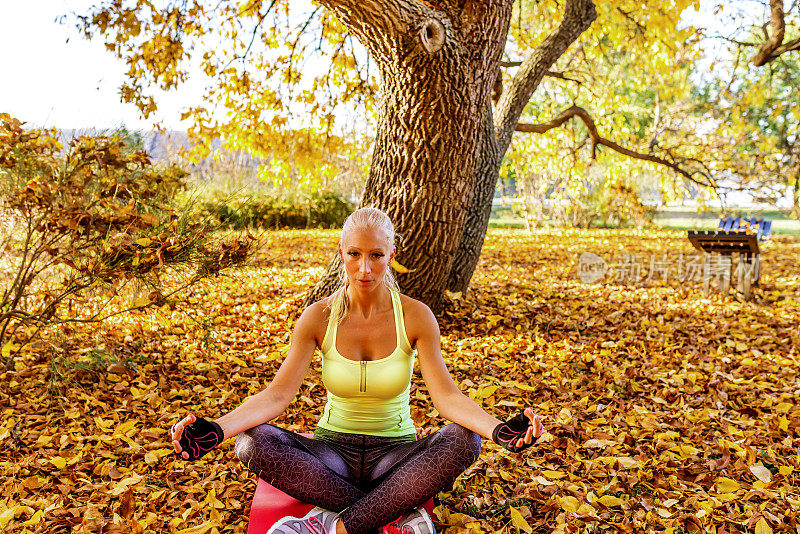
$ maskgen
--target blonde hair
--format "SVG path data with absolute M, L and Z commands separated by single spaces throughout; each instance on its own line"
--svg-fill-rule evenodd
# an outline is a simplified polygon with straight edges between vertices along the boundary
M 348 216 L 343 225 L 340 240 L 344 241 L 347 235 L 357 230 L 375 230 L 383 232 L 390 246 L 394 246 L 396 236 L 394 226 L 387 214 L 377 208 L 371 207 L 365 207 L 356 210 Z M 340 280 L 329 306 L 331 311 L 331 316 L 337 323 L 341 323 L 349 309 L 349 298 L 346 291 L 349 283 L 342 263 L 339 270 Z M 383 281 L 385 286 L 390 290 L 399 291 L 399 287 L 393 271 L 390 266 L 386 271 Z

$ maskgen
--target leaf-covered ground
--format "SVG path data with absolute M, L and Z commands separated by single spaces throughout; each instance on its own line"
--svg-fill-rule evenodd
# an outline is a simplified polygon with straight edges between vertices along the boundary
M 556 231 L 532 235 L 523 232 L 491 231 L 469 294 L 452 296 L 441 320 L 445 358 L 461 388 L 498 416 L 513 413 L 527 402 L 539 408 L 549 433 L 543 444 L 515 456 L 485 442 L 481 459 L 441 499 L 437 522 L 450 532 L 778 532 L 799 532 L 796 516 L 800 507 L 800 418 L 798 374 L 800 367 L 800 239 L 776 236 L 764 252 L 762 282 L 752 303 L 714 293 L 703 299 L 700 282 L 654 279 L 641 283 L 582 283 L 576 276 L 579 254 L 592 251 L 611 263 L 623 253 L 638 253 L 643 260 L 694 254 L 682 232 Z M 199 462 L 187 463 L 174 456 L 165 436 L 170 425 L 190 411 L 216 417 L 266 385 L 282 359 L 305 292 L 323 270 L 336 242 L 337 232 L 295 231 L 268 233 L 267 244 L 252 267 L 209 282 L 169 308 L 114 319 L 103 325 L 80 325 L 55 331 L 29 350 L 13 372 L 2 374 L 0 445 L 0 530 L 11 532 L 245 532 L 255 480 L 235 459 L 231 440 Z M 275 423 L 294 429 L 311 429 L 322 410 L 324 393 L 316 365 L 287 413 Z M 412 390 L 412 413 L 424 436 L 443 424 L 418 380 Z

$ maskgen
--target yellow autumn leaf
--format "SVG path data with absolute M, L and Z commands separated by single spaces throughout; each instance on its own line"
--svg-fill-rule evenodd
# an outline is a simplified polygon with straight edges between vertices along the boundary
M 33 490 L 37 489 L 45 484 L 45 479 L 41 477 L 37 476 L 32 476 L 27 478 L 22 481 L 22 486 L 28 489 Z
M 609 495 L 604 495 L 597 500 L 605 506 L 609 507 L 620 506 L 625 503 L 624 501 L 615 496 Z
M 793 473 L 795 467 L 791 466 L 782 466 L 780 467 L 779 468 L 779 473 L 783 476 L 787 476 Z
M 479 393 L 480 398 L 487 398 L 492 396 L 498 388 L 498 386 L 488 386 L 480 390 Z
M 779 421 L 779 430 L 783 432 L 787 432 L 788 431 L 788 427 L 789 425 L 786 416 L 781 416 L 780 420 Z
M 0 514 L 0 528 L 4 528 L 13 520 L 18 509 L 22 507 L 16 506 L 7 509 Z
M 411 270 L 400 264 L 394 259 L 393 259 L 390 265 L 397 272 L 403 274 L 410 272 L 414 272 Z
M 5 343 L 0 351 L 0 355 L 1 355 L 3 360 L 9 359 L 13 346 L 11 341 L 9 341 Z
M 640 463 L 636 460 L 632 458 L 628 457 L 619 457 L 616 459 L 619 464 L 621 468 L 628 469 L 640 466 Z
M 509 506 L 510 513 L 512 522 L 515 527 L 528 533 L 532 532 L 532 528 L 526 520 L 518 510 L 512 506 Z
M 487 322 L 490 327 L 494 327 L 497 323 L 503 319 L 503 316 L 495 314 L 493 314 L 486 317 Z
M 218 509 L 225 509 L 225 504 L 217 499 L 215 490 L 211 489 L 207 495 L 205 501 L 209 505 Z
M 577 498 L 573 496 L 566 496 L 562 497 L 558 497 L 558 501 L 563 510 L 567 512 L 576 512 L 578 509 L 580 504 Z
M 150 465 L 154 465 L 158 463 L 159 459 L 158 455 L 157 455 L 152 452 L 147 452 L 144 457 L 144 460 L 146 464 Z
M 11 520 L 18 516 L 34 514 L 34 510 L 31 506 L 19 505 L 12 507 L 0 514 L 0 528 L 5 528 Z M 30 524 L 29 520 L 25 525 Z
M 560 479 L 565 477 L 566 473 L 559 471 L 548 470 L 544 470 L 543 472 L 542 470 L 542 475 L 549 479 Z
M 757 479 L 766 484 L 771 483 L 772 475 L 768 468 L 767 468 L 761 464 L 754 464 L 749 467 L 751 472 Z
M 123 422 L 114 429 L 114 435 L 124 435 L 133 429 L 137 425 L 138 421 L 132 418 L 131 420 Z
M 98 416 L 94 417 L 94 421 L 97 427 L 102 430 L 105 431 L 111 430 L 115 423 L 113 420 L 105 420 Z
M 755 534 L 772 534 L 773 530 L 772 529 L 767 522 L 762 516 L 757 522 L 755 528 Z
M 509 385 L 513 386 L 525 391 L 536 391 L 537 388 L 528 384 L 526 384 L 516 381 L 512 381 Z
M 214 528 L 214 527 L 219 526 L 219 523 L 215 521 L 208 521 L 200 525 L 179 530 L 176 534 L 204 534 L 208 532 Z
M 31 518 L 21 524 L 23 526 L 34 526 L 40 524 L 44 515 L 44 510 L 36 510 L 31 517 Z
M 52 458 L 51 457 L 50 461 L 56 468 L 60 470 L 65 468 L 66 464 L 66 459 L 60 456 L 57 456 Z
M 133 301 L 131 305 L 135 308 L 147 306 L 147 305 L 151 304 L 151 300 L 146 296 L 142 296 L 135 299 Z
M 242 367 L 247 367 L 247 363 L 243 360 L 231 354 L 228 354 L 227 357 L 228 360 Z
M 720 477 L 715 482 L 719 490 L 724 493 L 734 493 L 740 489 L 740 484 L 736 481 L 730 478 L 726 477 Z
M 686 458 L 694 455 L 701 451 L 690 445 L 682 444 L 672 449 L 679 452 L 683 458 Z

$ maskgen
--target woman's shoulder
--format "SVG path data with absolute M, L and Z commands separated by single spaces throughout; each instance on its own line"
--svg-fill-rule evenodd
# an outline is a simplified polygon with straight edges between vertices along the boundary
M 308 306 L 304 311 L 302 315 L 310 320 L 322 320 L 327 321 L 330 316 L 330 308 L 333 296 L 329 296 L 319 300 Z
M 403 294 L 399 294 L 401 304 L 403 311 L 403 317 L 407 330 L 416 330 L 420 328 L 430 327 L 435 324 L 438 328 L 438 322 L 430 309 L 425 303 Z
M 323 299 L 308 306 L 303 312 L 297 322 L 295 329 L 296 334 L 302 337 L 306 337 L 314 340 L 318 347 L 320 346 L 324 338 L 330 314 L 330 309 L 328 299 Z
M 422 302 L 404 294 L 398 292 L 401 304 L 403 308 L 404 312 L 418 313 L 425 312 L 430 312 L 430 308 Z

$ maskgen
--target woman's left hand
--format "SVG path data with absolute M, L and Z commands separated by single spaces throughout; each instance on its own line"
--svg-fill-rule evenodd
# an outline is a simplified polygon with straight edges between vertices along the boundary
M 494 430 L 492 436 L 493 440 L 498 444 L 513 452 L 519 452 L 527 448 L 537 441 L 540 436 L 544 433 L 544 428 L 540 417 L 534 413 L 533 408 L 526 408 L 524 412 L 498 425 Z

